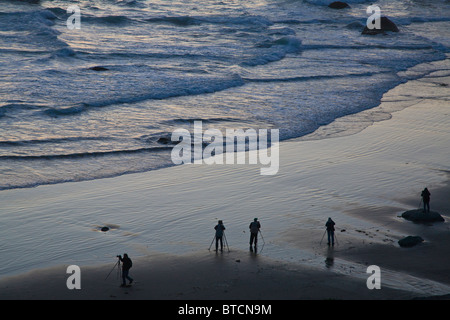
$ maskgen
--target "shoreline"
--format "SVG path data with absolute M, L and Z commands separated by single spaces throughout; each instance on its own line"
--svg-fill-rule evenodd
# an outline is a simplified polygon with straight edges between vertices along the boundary
M 291 137 L 279 141 L 285 143 L 301 141 L 315 141 L 325 139 L 330 139 L 354 135 L 362 131 L 376 123 L 385 121 L 391 119 L 393 113 L 400 111 L 411 106 L 411 102 L 406 100 L 404 101 L 396 101 L 391 105 L 387 104 L 392 101 L 387 100 L 386 107 L 380 108 L 380 105 L 366 109 L 347 115 L 339 117 L 329 124 L 320 126 L 313 131 L 297 137 Z M 16 190 L 30 189 L 48 186 L 52 186 L 70 183 L 80 183 L 105 179 L 112 179 L 128 175 L 143 174 L 157 170 L 169 169 L 178 166 L 173 164 L 158 166 L 156 168 L 139 171 L 124 172 L 119 174 L 108 175 L 100 177 L 76 180 L 63 180 L 55 182 L 37 183 L 32 183 L 24 185 L 4 188 L 0 188 L 0 192 Z M 450 59 L 450 53 L 444 58 L 420 63 L 400 73 L 404 75 L 413 74 L 407 81 L 416 81 L 428 76 L 429 73 L 438 72 L 444 63 Z M 433 65 L 433 70 L 419 77 L 414 70 L 418 67 L 419 71 L 424 65 L 429 67 Z M 399 86 L 404 82 L 399 82 L 397 85 L 389 89 L 385 94 Z M 347 125 L 352 122 L 350 126 Z
M 65 231 L 75 233 L 92 227 L 93 221 L 79 221 L 78 208 L 83 212 L 88 208 L 101 217 L 104 211 L 116 221 L 124 208 L 132 207 L 133 216 L 118 223 L 117 243 L 108 243 L 104 250 L 112 252 L 132 249 L 143 254 L 137 256 L 132 273 L 138 283 L 125 291 L 118 287 L 117 279 L 103 280 L 114 263 L 82 267 L 82 290 L 72 291 L 66 288 L 66 264 L 56 263 L 57 267 L 41 268 L 0 279 L 0 299 L 259 299 L 263 300 L 292 299 L 408 299 L 445 295 L 450 282 L 445 275 L 450 249 L 445 245 L 450 239 L 448 223 L 450 208 L 445 196 L 450 190 L 447 168 L 441 166 L 431 167 L 433 163 L 444 164 L 445 151 L 430 160 L 425 153 L 431 150 L 442 150 L 446 142 L 444 101 L 418 98 L 416 104 L 393 114 L 392 119 L 376 123 L 356 134 L 315 141 L 288 141 L 280 143 L 280 173 L 269 181 L 258 175 L 260 168 L 236 166 L 207 166 L 175 167 L 144 173 L 84 182 L 75 182 L 57 186 L 41 186 L 35 189 L 1 192 L 0 197 L 8 208 L 20 214 L 29 211 L 55 212 L 48 221 L 60 216 L 61 205 L 69 213 L 74 210 L 74 229 Z M 188 253 L 179 254 L 169 251 L 162 253 L 155 247 L 135 246 L 144 233 L 139 228 L 149 205 L 159 215 L 147 220 L 155 224 L 151 230 L 158 230 L 157 219 L 167 219 L 166 213 L 175 211 L 174 220 L 194 238 L 174 240 L 174 244 Z M 432 210 L 441 211 L 447 221 L 439 225 L 417 225 L 398 219 L 398 213 L 418 205 L 413 194 L 431 181 Z M 198 232 L 219 218 L 222 211 L 227 212 L 226 221 L 230 231 L 231 252 L 217 255 L 207 251 Z M 263 222 L 265 251 L 256 257 L 245 251 L 247 234 L 242 232 L 242 215 L 245 222 L 256 213 Z M 331 249 L 318 244 L 323 233 L 322 220 L 330 214 L 337 216 L 339 245 Z M 388 271 L 382 290 L 367 290 L 365 266 L 375 264 Z M 402 249 L 394 244 L 402 236 L 411 233 L 424 234 L 425 243 L 410 249 Z M 399 86 L 386 95 L 387 100 L 404 95 L 423 83 L 415 81 Z M 434 130 L 445 130 L 426 151 L 414 149 L 435 134 Z M 165 234 L 165 228 L 150 239 L 158 245 L 157 237 Z M 436 92 L 443 89 L 428 79 L 428 83 Z M 421 112 L 424 107 L 432 111 L 423 120 Z M 303 194 L 314 187 L 313 200 Z M 406 188 L 396 196 L 392 195 L 394 188 Z M 425 174 L 408 175 L 418 170 L 426 170 Z M 423 127 L 422 122 L 434 122 L 432 127 Z M 378 177 L 379 186 L 367 183 Z M 185 229 L 194 223 L 199 225 L 199 229 Z M 26 200 L 17 207 L 13 201 L 19 199 Z M 348 188 L 348 194 L 338 188 L 343 185 Z M 88 234 L 95 238 L 100 235 L 89 230 Z M 198 201 L 191 199 L 195 195 L 203 195 Z M 116 247 L 122 240 L 128 242 L 122 247 Z M 411 133 L 417 133 L 417 141 L 413 141 Z M 291 209 L 301 207 L 300 213 Z M 206 242 L 212 241 L 208 232 Z M 450 81 L 450 76 L 439 81 Z
M 107 265 L 85 267 L 81 269 L 81 290 L 70 290 L 66 288 L 66 281 L 69 275 L 66 271 L 67 266 L 58 266 L 41 270 L 36 270 L 0 281 L 0 300 L 172 300 L 330 300 L 411 299 L 424 296 L 419 294 L 386 287 L 381 290 L 367 290 L 365 280 L 334 273 L 321 271 L 291 263 L 272 260 L 266 257 L 252 255 L 247 252 L 234 251 L 219 253 L 210 252 L 193 254 L 185 256 L 177 256 L 162 254 L 134 260 L 134 266 L 129 274 L 136 280 L 131 287 L 122 288 L 113 262 Z

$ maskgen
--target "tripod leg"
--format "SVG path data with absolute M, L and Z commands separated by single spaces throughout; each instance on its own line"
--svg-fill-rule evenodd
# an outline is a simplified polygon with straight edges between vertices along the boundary
M 265 241 L 261 231 L 259 229 L 259 234 L 260 234 L 263 241 L 264 244 L 265 242 Z
M 210 251 L 210 249 L 216 237 L 217 236 L 214 236 L 208 250 Z
M 260 252 L 261 253 L 265 245 L 265 241 L 261 231 L 259 229 L 260 236 L 261 234 L 261 239 L 263 240 L 263 244 L 261 249 Z
M 225 241 L 226 247 L 227 245 L 228 252 L 230 252 L 228 244 L 227 239 L 225 235 L 225 233 L 223 233 L 223 236 Z
M 325 230 L 325 231 L 320 242 L 320 246 L 322 242 L 327 230 Z
M 116 262 L 116 263 L 109 273 L 105 279 L 105 281 L 116 267 L 117 264 L 118 266 L 119 261 Z

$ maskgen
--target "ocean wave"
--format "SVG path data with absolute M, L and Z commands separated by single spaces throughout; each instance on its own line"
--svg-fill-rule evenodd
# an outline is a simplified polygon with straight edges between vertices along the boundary
M 55 25 L 55 20 L 59 18 L 51 11 L 44 9 L 39 9 L 41 10 L 29 11 L 3 12 L 0 12 L 0 22 L 1 30 L 5 31 L 6 30 L 16 31 L 29 30 L 33 30 L 38 25 L 47 26 L 47 27 Z
M 165 122 L 163 123 L 169 124 L 173 124 L 177 125 L 182 124 L 189 124 L 194 122 L 195 121 L 200 121 L 203 123 L 211 123 L 232 122 L 241 122 L 242 120 L 243 119 L 233 118 L 217 117 L 219 118 L 177 118 L 163 121 Z
M 86 13 L 83 16 L 83 22 L 92 23 L 118 25 L 133 23 L 167 24 L 183 27 L 205 24 L 236 26 L 236 25 L 245 26 L 262 26 L 267 27 L 273 25 L 273 22 L 264 17 L 244 15 L 240 16 L 224 16 L 220 15 L 204 16 L 191 16 L 187 15 L 183 16 L 172 16 L 164 15 L 147 18 L 136 18 L 123 15 L 115 15 L 97 16 Z M 64 12 L 59 8 L 51 8 L 47 11 L 52 13 L 56 18 L 56 15 L 64 16 Z
M 395 19 L 398 24 L 403 25 L 409 25 L 413 23 L 420 23 L 439 22 L 448 22 L 450 21 L 450 17 L 428 17 L 430 16 L 424 17 L 417 16 L 414 16 L 410 17 L 396 17 Z
M 303 76 L 294 77 L 278 78 L 242 78 L 246 81 L 253 82 L 267 82 L 265 83 L 274 82 L 290 82 L 311 81 L 315 80 L 334 79 L 342 78 L 363 77 L 369 77 L 381 73 L 389 73 L 387 72 L 365 72 L 363 73 L 347 73 L 343 75 L 325 75 Z
M 179 26 L 188 26 L 204 24 L 231 25 L 263 26 L 267 27 L 273 25 L 273 22 L 266 18 L 261 16 L 252 16 L 248 15 L 236 16 L 232 16 L 212 15 L 210 16 L 159 16 L 146 19 L 143 21 L 150 23 L 164 23 L 171 24 Z
M 259 49 L 266 49 L 264 50 L 259 50 L 250 58 L 245 59 L 241 62 L 240 66 L 252 66 L 263 65 L 272 62 L 278 61 L 284 58 L 287 54 L 292 53 L 299 53 L 302 49 L 302 41 L 295 37 L 291 36 L 287 36 L 274 40 L 270 40 L 258 43 L 254 46 Z
M 40 113 L 52 117 L 72 116 L 80 114 L 92 108 L 104 107 L 114 105 L 139 102 L 149 100 L 162 100 L 176 97 L 185 96 L 198 95 L 216 92 L 244 85 L 245 81 L 239 75 L 235 74 L 228 77 L 221 78 L 219 77 L 190 78 L 180 79 L 166 79 L 166 82 L 161 82 L 160 87 L 154 87 L 148 88 L 148 93 L 124 95 L 120 95 L 111 98 L 101 99 L 94 97 L 91 101 L 87 101 L 68 107 L 48 107 Z M 173 86 L 167 86 L 167 83 L 171 83 Z M 144 91 L 145 87 L 140 90 Z M 179 81 L 177 84 L 175 80 Z
M 0 43 L 1 51 L 7 53 L 16 53 L 20 55 L 28 54 L 49 54 L 53 57 L 62 56 L 69 56 L 74 53 L 69 53 L 68 49 L 69 45 L 58 37 L 62 34 L 55 27 L 55 21 L 59 19 L 52 11 L 45 9 L 34 10 L 21 12 L 0 12 L 0 31 L 7 33 L 0 38 Z
M 187 16 L 172 17 L 170 16 L 164 16 L 160 17 L 156 17 L 145 19 L 146 22 L 151 23 L 163 23 L 172 24 L 178 26 L 186 26 L 197 25 L 201 23 L 201 21 L 193 17 Z
M 61 18 L 65 17 L 67 14 L 67 9 L 56 7 L 48 7 L 45 9 L 53 13 L 56 17 Z
M 313 5 L 324 6 L 328 6 L 334 0 L 303 0 L 306 2 Z M 365 0 L 347 0 L 344 2 L 351 4 L 372 3 L 375 1 Z
M 33 4 L 38 4 L 42 1 L 40 0 L 5 0 L 6 2 L 17 3 L 17 2 L 20 3 L 24 3 L 22 2 Z
M 42 108 L 42 106 L 37 105 L 33 104 L 21 103 L 7 103 L 5 104 L 0 106 L 0 115 L 5 115 L 9 112 L 15 112 L 29 110 L 34 110 Z
M 397 50 L 408 51 L 436 49 L 436 45 L 428 43 L 407 44 L 377 43 L 366 44 L 365 42 L 360 44 L 350 45 L 344 45 L 322 44 L 312 44 L 304 45 L 300 48 L 304 51 L 309 50 L 322 50 L 326 49 L 337 50 L 345 49 L 360 50 L 375 50 L 382 49 Z
M 94 16 L 86 14 L 84 14 L 82 19 L 83 23 L 95 23 L 111 25 L 122 25 L 134 22 L 135 20 L 123 15 L 118 15 L 98 16 Z
M 72 48 L 68 47 L 64 47 L 64 48 L 59 49 L 51 53 L 50 58 L 65 57 L 72 57 L 76 55 L 76 53 Z
M 6 140 L 0 141 L 0 147 L 16 147 L 33 145 L 50 144 L 57 144 L 71 142 L 94 141 L 99 141 L 116 140 L 111 137 L 82 137 L 77 137 L 66 137 L 54 138 L 40 139 L 18 140 Z
M 84 105 L 80 105 L 82 106 L 76 106 L 64 108 L 49 108 L 43 111 L 42 112 L 47 115 L 53 117 L 64 116 L 75 115 L 80 113 L 84 111 L 88 107 Z
M 312 18 L 314 19 L 306 19 L 302 20 L 298 19 L 291 19 L 275 20 L 274 23 L 279 24 L 295 25 L 297 24 L 301 25 L 303 24 L 307 25 L 318 24 L 322 25 L 323 24 L 336 24 L 336 20 L 330 19 L 323 19 L 315 18 L 317 19 Z
M 0 155 L 0 160 L 15 161 L 24 161 L 47 160 L 70 159 L 75 159 L 95 157 L 99 157 L 119 155 L 143 153 L 154 152 L 166 151 L 171 149 L 172 147 L 156 146 L 154 147 L 146 147 L 135 149 L 114 150 L 110 151 L 103 151 L 85 152 L 62 154 L 53 154 L 31 155 Z

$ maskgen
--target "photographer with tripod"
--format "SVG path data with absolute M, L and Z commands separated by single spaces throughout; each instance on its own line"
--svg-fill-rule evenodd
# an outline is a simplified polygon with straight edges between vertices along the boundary
M 125 287 L 126 285 L 126 279 L 130 280 L 129 281 L 129 284 L 130 286 L 133 281 L 133 280 L 129 275 L 129 270 L 132 266 L 132 261 L 128 256 L 125 252 L 123 259 L 121 255 L 119 255 L 117 256 L 120 262 L 122 262 L 122 285 L 120 286 Z
M 257 252 L 257 248 L 258 234 L 260 231 L 261 226 L 260 223 L 257 218 L 254 218 L 254 221 L 250 223 L 249 227 L 250 231 L 250 251 L 253 252 L 253 249 L 252 246 L 254 242 L 254 249 L 255 253 Z
M 225 227 L 222 220 L 219 220 L 217 225 L 213 228 L 216 230 L 215 237 L 216 242 L 215 247 L 216 247 L 215 251 L 217 252 L 218 250 L 218 245 L 220 240 L 221 253 L 223 250 L 223 240 L 222 240 L 224 235 Z

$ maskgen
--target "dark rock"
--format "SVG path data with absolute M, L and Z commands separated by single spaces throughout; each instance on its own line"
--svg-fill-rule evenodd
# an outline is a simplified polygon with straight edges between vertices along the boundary
M 354 21 L 356 22 L 353 22 L 347 25 L 346 26 L 347 29 L 355 30 L 359 30 L 360 31 L 364 29 L 365 26 L 366 25 L 358 21 Z
M 339 9 L 350 8 L 350 7 L 347 3 L 339 1 L 336 1 L 331 3 L 327 6 L 334 9 Z
M 399 240 L 398 242 L 401 247 L 412 247 L 424 241 L 420 236 L 408 236 L 404 238 Z
M 423 209 L 418 209 L 414 210 L 410 210 L 405 212 L 400 216 L 406 219 L 415 222 L 429 223 L 430 222 L 441 222 L 445 221 L 443 217 L 438 213 L 433 211 L 428 212 L 424 212 Z
M 362 33 L 363 34 L 372 35 L 382 33 L 384 33 L 388 31 L 395 32 L 399 32 L 399 30 L 395 23 L 386 17 L 381 17 L 380 29 L 369 29 L 366 25 Z
M 107 68 L 99 66 L 94 66 L 96 67 L 90 67 L 89 70 L 98 71 L 106 71 L 110 69 Z
M 160 137 L 157 141 L 158 143 L 167 145 L 168 144 L 176 144 L 178 143 L 177 141 L 173 141 L 172 142 L 171 137 Z
M 101 228 L 101 231 L 104 232 L 108 231 L 109 229 L 110 228 L 105 226 Z

